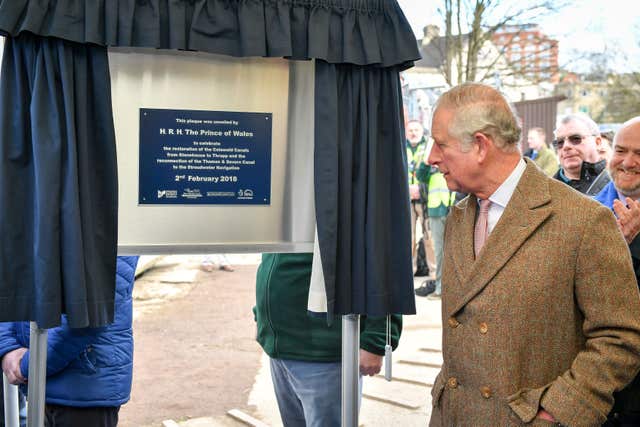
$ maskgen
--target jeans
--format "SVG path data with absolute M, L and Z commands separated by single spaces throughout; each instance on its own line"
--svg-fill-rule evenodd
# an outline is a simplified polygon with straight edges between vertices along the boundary
M 341 421 L 341 362 L 310 362 L 270 358 L 271 374 L 281 417 L 284 427 L 340 427 Z M 361 382 L 360 380 L 359 389 L 361 397 Z

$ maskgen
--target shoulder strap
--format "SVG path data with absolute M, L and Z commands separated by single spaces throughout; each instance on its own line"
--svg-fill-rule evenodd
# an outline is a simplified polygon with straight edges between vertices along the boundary
M 611 180 L 605 167 L 600 173 L 592 183 L 587 190 L 585 194 L 590 195 L 595 195 L 601 191 L 608 183 Z

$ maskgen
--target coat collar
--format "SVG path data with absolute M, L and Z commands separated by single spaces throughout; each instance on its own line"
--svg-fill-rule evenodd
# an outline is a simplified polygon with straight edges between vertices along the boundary
M 531 235 L 551 214 L 550 202 L 549 179 L 529 159 L 525 159 L 527 166 L 502 216 L 487 240 L 483 249 L 476 261 L 473 249 L 473 238 L 477 204 L 476 196 L 471 196 L 456 206 L 454 214 L 449 218 L 457 222 L 453 228 L 459 233 L 451 238 L 454 268 L 458 283 L 463 283 L 461 290 L 454 289 L 447 293 L 452 297 L 443 308 L 449 317 L 454 315 L 483 289 Z

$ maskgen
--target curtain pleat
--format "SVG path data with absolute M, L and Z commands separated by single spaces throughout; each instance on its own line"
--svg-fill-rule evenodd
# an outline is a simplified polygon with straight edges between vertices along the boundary
M 295 59 L 318 58 L 330 63 L 389 66 L 403 65 L 408 68 L 413 61 L 420 58 L 415 38 L 396 0 L 110 0 L 94 0 L 90 2 L 71 0 L 0 0 L 0 32 L 14 36 L 25 32 L 82 43 L 90 43 L 105 46 L 146 47 L 200 51 L 233 56 L 285 57 Z
M 323 61 L 316 61 L 315 138 L 315 172 L 316 218 L 327 297 L 328 314 L 362 314 L 381 316 L 391 313 L 400 314 L 415 314 L 411 258 L 409 197 L 406 182 L 406 163 L 404 158 L 402 102 L 398 69 L 329 64 Z
M 117 239 L 117 170 L 108 63 L 106 48 L 25 34 L 6 39 L 0 82 L 0 273 L 0 321 L 35 320 L 42 329 L 58 326 L 62 313 L 66 313 L 71 327 L 99 326 L 112 323 Z

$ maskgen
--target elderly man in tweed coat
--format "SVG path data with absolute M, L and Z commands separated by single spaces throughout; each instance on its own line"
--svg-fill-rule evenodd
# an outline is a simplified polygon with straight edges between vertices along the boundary
M 446 225 L 442 291 L 443 341 L 443 366 L 433 386 L 431 426 L 539 426 L 559 424 L 569 426 L 598 426 L 604 422 L 613 402 L 612 394 L 633 379 L 640 368 L 640 298 L 628 248 L 610 210 L 558 181 L 549 178 L 532 163 L 521 158 L 518 148 L 521 130 L 509 104 L 495 89 L 479 84 L 465 84 L 452 89 L 441 97 L 434 113 L 432 131 L 435 143 L 428 160 L 445 175 L 450 190 L 471 194 L 452 209 Z

